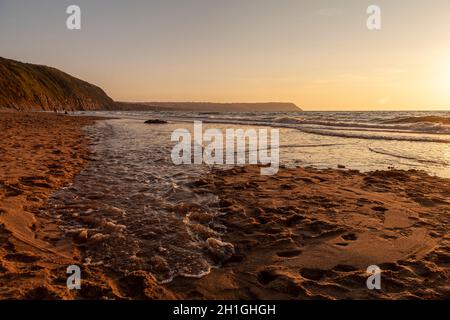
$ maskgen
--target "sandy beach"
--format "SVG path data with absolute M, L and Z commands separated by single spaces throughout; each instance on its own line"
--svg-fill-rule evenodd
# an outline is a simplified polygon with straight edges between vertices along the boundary
M 126 290 L 131 285 L 130 296 L 135 295 L 142 298 L 156 298 L 173 297 L 157 285 L 151 276 L 138 273 L 127 275 L 124 288 L 118 289 L 118 284 L 102 273 L 87 267 L 83 268 L 84 285 L 81 291 L 71 291 L 67 289 L 66 282 L 67 277 L 66 270 L 69 265 L 78 264 L 83 250 L 72 237 L 65 237 L 59 228 L 60 217 L 49 216 L 47 212 L 42 211 L 50 194 L 54 191 L 70 184 L 75 174 L 84 168 L 89 159 L 88 140 L 81 127 L 95 123 L 93 117 L 72 117 L 60 114 L 0 112 L 0 160 L 0 283 L 0 299 L 65 299 L 86 298 L 97 299 L 110 297 L 119 298 L 125 295 L 120 290 Z M 147 287 L 140 286 L 139 282 L 146 283 Z
M 104 266 L 83 264 L 83 287 L 77 292 L 66 288 L 66 269 L 68 265 L 82 263 L 86 250 L 94 250 L 98 244 L 90 235 L 81 233 L 69 237 L 61 231 L 60 226 L 65 217 L 55 216 L 45 210 L 48 197 L 56 190 L 71 184 L 73 177 L 90 162 L 89 141 L 82 128 L 95 122 L 94 117 L 75 117 L 45 113 L 26 113 L 0 112 L 0 238 L 0 299 L 306 299 L 447 299 L 450 295 L 450 264 L 448 226 L 450 203 L 450 180 L 434 177 L 419 171 L 381 171 L 366 173 L 348 170 L 319 170 L 310 168 L 282 169 L 273 177 L 261 177 L 257 166 L 237 167 L 230 170 L 216 170 L 191 185 L 196 194 L 212 192 L 219 196 L 218 210 L 222 213 L 214 220 L 227 228 L 220 242 L 209 241 L 209 249 L 218 248 L 213 254 L 228 252 L 223 243 L 234 243 L 234 253 L 216 258 L 224 264 L 201 279 L 178 277 L 168 284 L 158 283 L 149 270 L 136 270 L 124 273 Z M 382 270 L 382 290 L 371 291 L 366 288 L 366 267 L 377 264 Z M 181 207 L 179 214 L 189 215 L 189 219 L 201 223 L 207 213 L 194 205 Z
M 431 177 L 421 172 L 413 171 L 383 171 L 364 174 L 354 171 L 303 169 L 283 169 L 274 177 L 260 177 L 258 167 L 246 167 L 223 171 L 216 171 L 207 179 L 198 183 L 197 193 L 212 189 L 220 195 L 222 216 L 219 221 L 228 228 L 223 240 L 235 243 L 236 253 L 225 265 L 208 276 L 197 281 L 192 291 L 192 283 L 179 278 L 169 286 L 185 298 L 230 299 L 442 299 L 450 296 L 449 275 L 449 237 L 448 233 L 450 184 L 449 180 Z M 382 271 L 382 290 L 368 290 L 366 286 L 366 268 L 371 265 L 378 265 Z
M 84 167 L 88 156 L 87 141 L 81 130 L 82 125 L 94 123 L 90 118 L 72 118 L 50 114 L 0 112 L 1 155 L 0 176 L 0 223 L 2 239 L 0 253 L 0 294 L 1 298 L 46 298 L 48 284 L 55 281 L 57 267 L 73 260 L 73 253 L 70 241 L 60 238 L 55 218 L 39 214 L 39 208 L 43 206 L 50 193 L 54 190 L 70 183 L 74 175 Z

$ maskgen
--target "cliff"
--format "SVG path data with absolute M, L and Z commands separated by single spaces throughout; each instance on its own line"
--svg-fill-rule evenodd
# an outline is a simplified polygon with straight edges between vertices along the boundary
M 112 109 L 114 105 L 114 101 L 100 88 L 87 82 L 83 81 L 61 71 L 51 67 L 20 62 L 0 57 L 0 108 L 20 110 L 45 110 L 49 111 L 56 110 L 89 110 Z

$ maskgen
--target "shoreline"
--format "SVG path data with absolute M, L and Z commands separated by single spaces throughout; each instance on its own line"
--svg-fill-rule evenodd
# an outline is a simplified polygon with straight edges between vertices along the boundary
M 2 112 L 0 152 L 0 237 L 4 240 L 0 249 L 0 299 L 176 299 L 324 299 L 369 298 L 374 299 L 443 298 L 450 293 L 450 288 L 445 285 L 449 277 L 449 239 L 447 235 L 450 180 L 430 176 L 422 172 L 397 170 L 362 173 L 349 170 L 289 169 L 281 168 L 278 175 L 271 177 L 259 176 L 259 167 L 249 166 L 223 171 L 216 170 L 200 181 L 194 182 L 194 192 L 199 193 L 209 190 L 220 196 L 219 208 L 223 214 L 216 220 L 228 228 L 222 239 L 234 244 L 236 252 L 222 267 L 199 279 L 178 277 L 168 284 L 158 284 L 148 271 L 143 270 L 124 275 L 99 266 L 83 266 L 83 288 L 79 292 L 66 290 L 66 265 L 80 263 L 85 245 L 62 235 L 58 228 L 58 218 L 50 216 L 41 210 L 52 192 L 71 183 L 75 175 L 86 166 L 89 160 L 89 139 L 81 128 L 103 118 L 35 113 Z M 368 291 L 365 287 L 365 267 L 378 262 L 388 275 L 385 292 Z M 428 285 L 421 284 L 426 277 L 431 279 Z

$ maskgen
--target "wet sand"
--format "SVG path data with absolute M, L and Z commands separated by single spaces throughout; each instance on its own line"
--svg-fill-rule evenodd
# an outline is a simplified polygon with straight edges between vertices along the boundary
M 82 267 L 82 290 L 68 290 L 66 284 L 67 277 L 66 270 L 68 266 L 73 264 L 80 265 L 83 249 L 74 238 L 65 236 L 59 227 L 61 217 L 49 215 L 44 209 L 49 196 L 54 190 L 70 185 L 75 174 L 84 168 L 89 160 L 88 140 L 81 127 L 95 123 L 96 117 L 75 117 L 45 113 L 18 113 L 1 111 L 0 116 L 0 299 L 92 299 L 132 297 L 141 298 L 173 298 L 173 295 L 165 291 L 150 275 L 140 272 L 119 276 L 107 274 L 102 270 L 87 266 Z
M 228 228 L 221 240 L 235 244 L 235 253 L 222 266 L 201 279 L 179 277 L 167 285 L 158 284 L 148 271 L 142 270 L 124 274 L 101 266 L 83 265 L 81 291 L 69 291 L 66 286 L 66 269 L 68 265 L 81 263 L 85 251 L 97 243 L 83 239 L 83 233 L 70 238 L 59 230 L 62 217 L 50 215 L 45 209 L 47 199 L 52 192 L 71 183 L 75 174 L 84 168 L 89 160 L 88 141 L 81 127 L 94 123 L 95 118 L 36 113 L 0 113 L 0 299 L 172 299 L 177 298 L 200 299 L 338 299 L 349 298 L 402 299 L 406 298 L 443 299 L 450 297 L 450 264 L 448 224 L 450 207 L 450 180 L 433 177 L 414 171 L 394 171 L 363 173 L 345 170 L 281 169 L 277 176 L 262 177 L 257 166 L 215 171 L 192 185 L 196 194 L 215 192 L 220 198 L 219 209 L 222 213 L 215 222 Z M 366 268 L 374 263 L 382 269 L 382 291 L 371 291 L 366 288 Z M 201 221 L 203 214 L 194 206 L 185 206 L 180 214 L 190 214 L 190 219 Z M 221 242 L 213 242 L 210 247 L 221 246 Z
M 50 114 L 24 113 L 0 112 L 0 236 L 2 240 L 0 244 L 0 298 L 44 298 L 54 292 L 60 292 L 65 297 L 64 290 L 54 287 L 50 289 L 47 285 L 54 281 L 55 268 L 61 265 L 66 265 L 72 261 L 73 254 L 70 242 L 60 238 L 55 218 L 39 214 L 39 208 L 43 206 L 52 191 L 70 183 L 74 175 L 85 166 L 87 158 L 87 141 L 81 130 L 81 126 L 93 123 L 91 118 L 72 118 L 60 115 Z
M 259 176 L 259 167 L 246 167 L 223 171 L 215 171 L 209 178 L 197 183 L 197 193 L 212 190 L 220 195 L 222 216 L 217 220 L 228 228 L 223 240 L 234 244 L 236 253 L 229 261 L 206 277 L 195 281 L 179 278 L 168 286 L 184 298 L 207 299 L 448 299 L 450 295 L 450 236 L 448 232 L 450 205 L 450 181 L 415 171 L 389 171 L 364 174 L 354 171 L 302 169 L 281 169 L 277 175 L 272 177 Z M 382 270 L 381 279 L 382 290 L 368 290 L 366 283 L 368 276 L 366 269 L 375 264 Z

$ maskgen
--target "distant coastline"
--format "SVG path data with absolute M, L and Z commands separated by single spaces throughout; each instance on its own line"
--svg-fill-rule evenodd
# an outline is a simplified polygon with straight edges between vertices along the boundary
M 214 112 L 292 112 L 301 111 L 303 110 L 293 103 L 277 102 L 255 103 L 224 103 L 202 102 L 125 102 L 116 102 L 116 107 L 118 110 L 149 111 L 191 111 Z
M 147 110 L 158 111 L 200 111 L 223 112 L 277 112 L 302 111 L 295 104 L 278 102 L 258 103 L 222 103 L 200 102 L 144 102 L 140 103 L 128 102 L 116 102 L 106 94 L 104 90 L 92 84 L 74 77 L 62 71 L 51 67 L 21 62 L 0 57 L 0 103 L 0 109 L 6 109 L 22 111 L 70 111 L 93 110 L 128 110 L 143 111 Z

